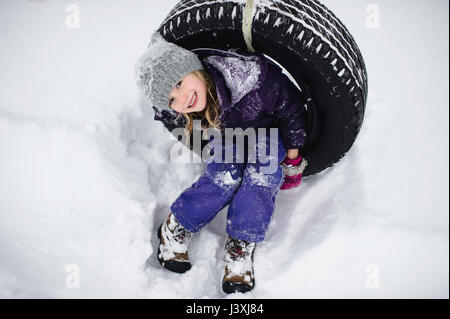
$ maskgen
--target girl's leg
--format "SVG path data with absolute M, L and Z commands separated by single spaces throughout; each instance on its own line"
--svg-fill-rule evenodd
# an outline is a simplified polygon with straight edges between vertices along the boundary
M 266 143 L 266 151 L 270 150 L 270 143 L 278 143 L 278 164 L 275 172 L 270 174 L 266 174 L 260 169 L 268 164 L 262 164 L 256 157 L 256 163 L 247 163 L 244 172 L 242 182 L 231 203 L 228 212 L 227 232 L 229 236 L 241 240 L 253 242 L 259 242 L 264 240 L 265 234 L 268 228 L 275 206 L 275 202 L 276 196 L 284 180 L 284 175 L 280 164 L 284 159 L 286 152 L 279 132 L 276 136 L 260 140 L 258 136 L 258 143 Z
M 238 239 L 253 242 L 259 242 L 264 240 L 275 206 L 276 195 L 284 180 L 284 176 L 280 167 L 275 174 L 271 175 L 266 186 L 259 183 L 253 164 L 245 170 L 242 184 L 233 199 L 229 208 L 228 213 L 227 233 L 232 237 Z
M 266 144 L 266 151 L 271 149 L 269 144 L 274 143 L 278 152 L 275 172 L 265 173 L 273 170 L 261 170 L 261 168 L 268 165 L 262 164 L 256 157 L 256 163 L 247 163 L 244 172 L 242 183 L 235 195 L 228 210 L 227 232 L 229 236 L 225 249 L 225 265 L 222 285 L 224 292 L 228 293 L 249 291 L 253 289 L 255 284 L 253 269 L 253 259 L 256 243 L 264 239 L 274 208 L 276 195 L 284 180 L 284 175 L 280 165 L 286 154 L 280 134 L 272 138 L 269 133 L 264 139 L 257 138 L 257 145 Z
M 214 160 L 218 155 L 212 158 L 208 161 L 204 172 L 194 184 L 180 195 L 171 206 L 171 211 L 182 225 L 191 232 L 197 232 L 206 225 L 226 206 L 230 203 L 236 191 L 240 186 L 245 165 L 244 163 L 236 163 L 236 150 L 233 146 L 233 163 L 216 163 Z M 223 145 L 222 152 L 222 159 L 225 159 L 225 150 L 231 151 L 229 145 Z

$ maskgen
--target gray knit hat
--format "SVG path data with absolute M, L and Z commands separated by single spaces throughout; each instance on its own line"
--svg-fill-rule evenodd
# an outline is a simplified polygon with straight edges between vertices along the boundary
M 152 36 L 148 47 L 144 53 L 139 59 L 135 67 L 137 84 L 144 95 L 159 111 L 166 110 L 173 114 L 177 115 L 177 112 L 170 108 L 168 104 L 169 93 L 183 77 L 194 71 L 204 69 L 199 59 L 196 54 L 173 43 L 167 42 L 159 33 L 155 32 Z

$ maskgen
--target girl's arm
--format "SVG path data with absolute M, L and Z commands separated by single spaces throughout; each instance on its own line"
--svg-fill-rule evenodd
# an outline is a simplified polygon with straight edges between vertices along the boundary
M 287 78 L 279 82 L 277 97 L 277 101 L 272 105 L 267 106 L 269 113 L 277 118 L 280 132 L 283 139 L 284 145 L 287 151 L 287 156 L 292 159 L 296 159 L 299 154 L 299 149 L 302 148 L 306 141 L 307 135 L 305 125 L 305 106 L 307 102 L 303 96 Z

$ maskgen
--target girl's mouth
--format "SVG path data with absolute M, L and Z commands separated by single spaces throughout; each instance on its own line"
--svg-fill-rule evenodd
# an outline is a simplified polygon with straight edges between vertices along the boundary
M 197 96 L 196 92 L 195 92 L 191 100 L 191 102 L 189 106 L 187 107 L 190 108 L 191 108 L 195 106 L 197 102 Z

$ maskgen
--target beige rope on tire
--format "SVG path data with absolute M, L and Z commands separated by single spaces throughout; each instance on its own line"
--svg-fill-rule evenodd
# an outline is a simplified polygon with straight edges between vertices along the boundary
M 255 50 L 252 45 L 252 26 L 254 11 L 256 11 L 255 2 L 256 0 L 247 0 L 246 3 L 243 13 L 243 19 L 242 28 L 243 36 L 249 52 L 255 52 Z

